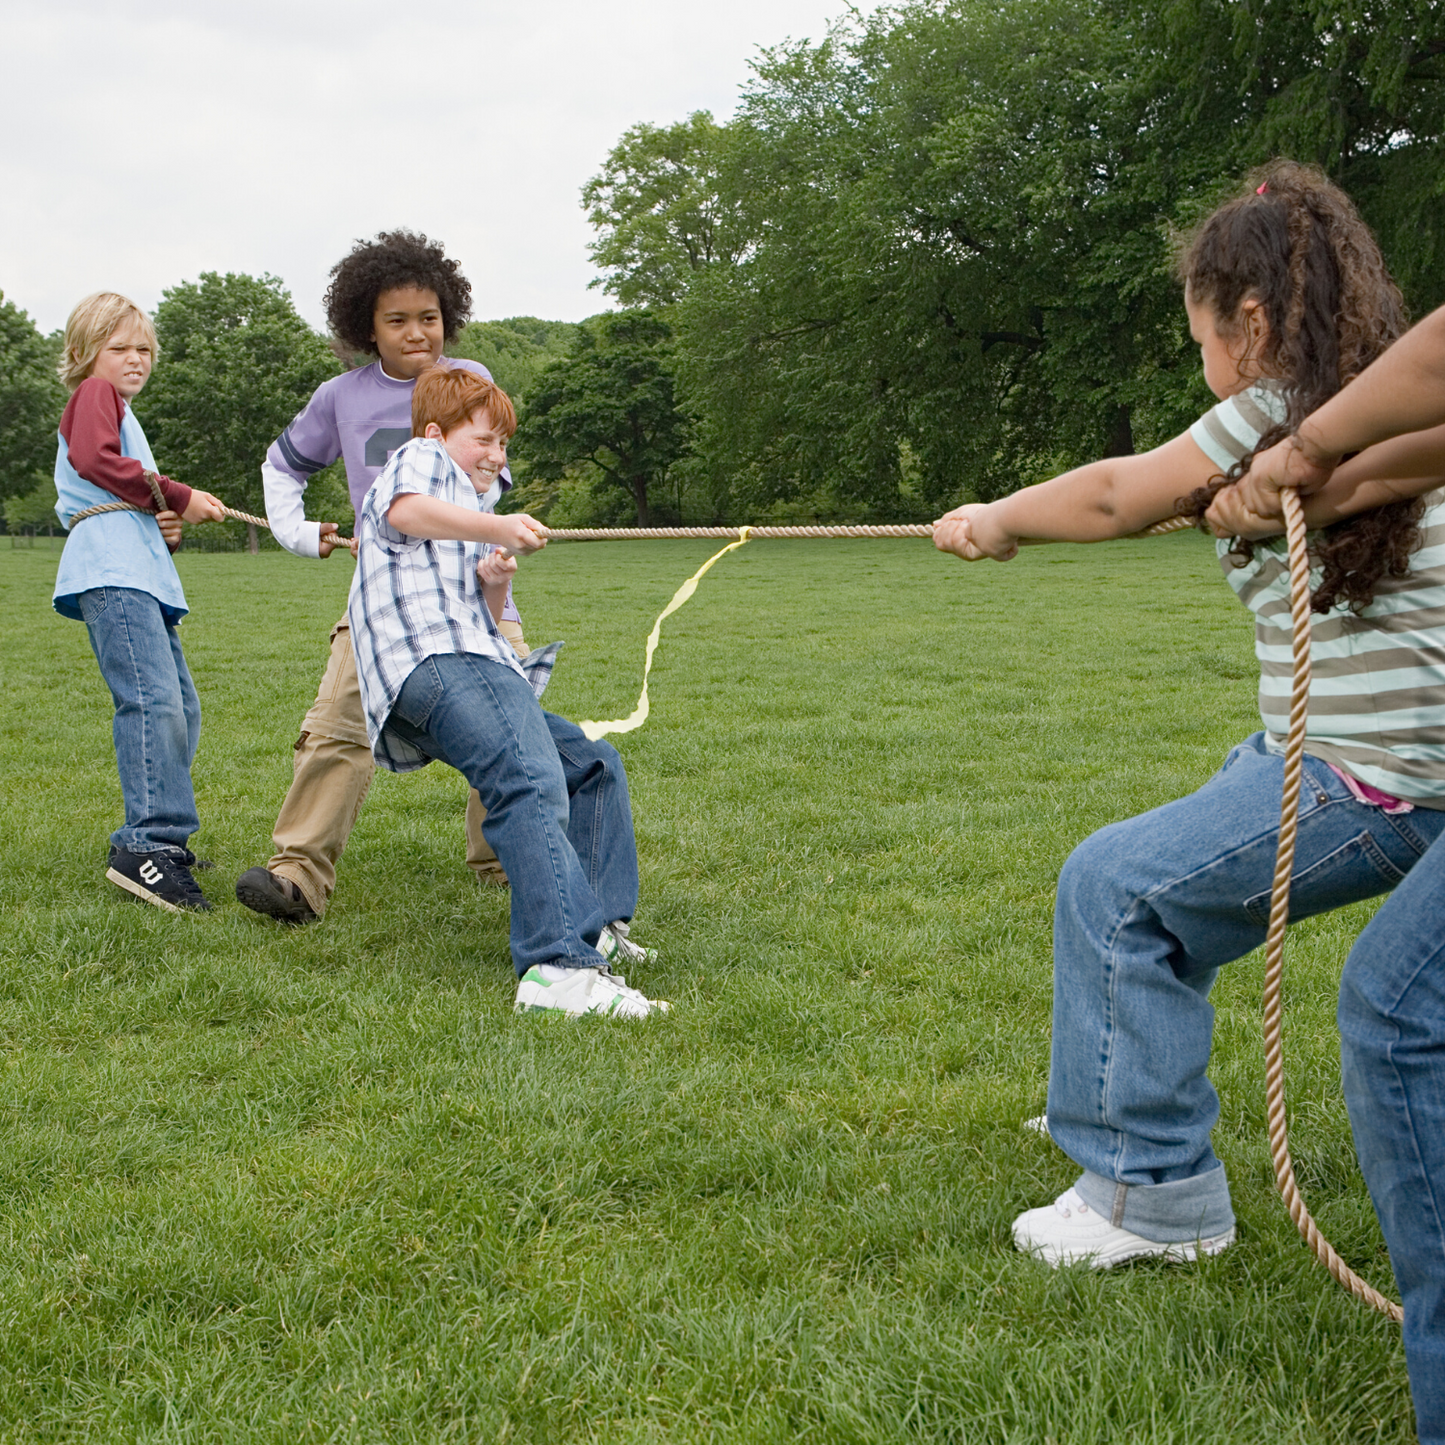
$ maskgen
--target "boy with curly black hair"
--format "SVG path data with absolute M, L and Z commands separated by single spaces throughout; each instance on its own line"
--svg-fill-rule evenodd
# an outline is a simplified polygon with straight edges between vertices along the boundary
M 325 301 L 329 328 L 342 347 L 376 359 L 321 384 L 306 406 L 269 449 L 262 469 L 268 521 L 279 543 L 297 555 L 323 559 L 337 547 L 337 524 L 305 520 L 302 495 L 312 474 L 344 457 L 351 499 L 359 519 L 366 494 L 392 454 L 410 438 L 412 394 L 418 375 L 435 365 L 464 368 L 490 380 L 486 368 L 473 361 L 448 359 L 441 353 L 470 315 L 471 288 L 456 262 L 426 236 L 398 229 L 361 242 L 333 268 Z M 307 923 L 322 915 L 335 886 L 337 864 L 375 773 L 345 615 L 332 629 L 330 657 L 314 704 L 305 717 L 295 748 L 293 781 L 273 830 L 274 855 L 268 864 L 247 870 L 236 884 L 237 899 L 253 910 L 288 923 Z M 483 883 L 508 881 L 480 829 L 484 813 L 474 790 L 466 810 L 467 861 Z M 500 628 L 520 657 L 527 653 L 519 616 L 509 593 Z M 510 488 L 510 475 L 503 469 L 500 485 Z

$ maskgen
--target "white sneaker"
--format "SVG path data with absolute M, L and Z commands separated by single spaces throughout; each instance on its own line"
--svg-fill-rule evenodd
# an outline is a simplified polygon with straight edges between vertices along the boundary
M 1023 1129 L 1032 1131 L 1048 1139 L 1052 1138 L 1048 1125 L 1047 1114 L 1041 1114 L 1025 1120 L 1022 1125 Z
M 576 1018 L 590 1013 L 620 1018 L 642 1018 L 669 1011 L 668 1002 L 650 1000 L 609 971 L 605 965 L 594 968 L 568 968 L 555 965 L 536 965 L 529 969 L 519 982 L 514 1012 L 560 1011 Z
M 1104 1269 L 1138 1257 L 1160 1257 L 1177 1261 L 1193 1261 L 1200 1255 L 1217 1255 L 1236 1240 L 1233 1226 L 1226 1233 L 1208 1238 L 1170 1243 L 1155 1242 L 1109 1223 L 1108 1219 L 1094 1212 L 1072 1187 L 1049 1205 L 1024 1212 L 1013 1223 L 1013 1237 L 1017 1249 L 1032 1254 L 1053 1267 L 1087 1261 L 1095 1269 Z

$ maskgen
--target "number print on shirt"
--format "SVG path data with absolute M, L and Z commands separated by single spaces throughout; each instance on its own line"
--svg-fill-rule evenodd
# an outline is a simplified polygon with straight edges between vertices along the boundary
M 367 467 L 384 467 L 393 452 L 401 447 L 412 435 L 409 427 L 382 427 L 372 433 L 365 444 L 364 461 Z

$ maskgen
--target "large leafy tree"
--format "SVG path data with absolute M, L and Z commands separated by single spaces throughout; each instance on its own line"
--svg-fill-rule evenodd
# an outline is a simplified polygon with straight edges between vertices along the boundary
M 1425 0 L 1177 0 L 1165 5 L 1134 0 L 946 0 L 879 11 L 812 44 L 768 52 L 728 126 L 691 129 L 665 171 L 634 157 L 664 133 L 635 127 L 609 159 L 596 255 L 613 293 L 666 301 L 677 333 L 677 367 L 702 460 L 739 515 L 764 505 L 821 506 L 856 517 L 921 515 L 964 495 L 993 496 L 1081 458 L 1148 445 L 1174 432 L 1207 404 L 1171 272 L 1171 231 L 1214 203 L 1252 165 L 1281 152 L 1322 164 L 1350 190 L 1375 226 L 1417 312 L 1443 298 L 1439 251 L 1445 200 L 1438 178 L 1445 17 Z M 696 255 L 681 244 L 689 214 L 726 217 L 728 247 Z
M 544 369 L 521 416 L 515 450 L 526 463 L 529 477 L 555 480 L 579 465 L 591 467 L 601 488 L 620 488 L 631 497 L 639 526 L 651 525 L 653 492 L 688 451 L 688 422 L 676 403 L 670 326 L 648 310 L 606 313 L 582 324 L 569 355 Z
M 264 515 L 260 468 L 267 448 L 321 383 L 341 370 L 341 364 L 326 342 L 301 319 L 281 282 L 273 276 L 203 273 L 197 283 L 184 283 L 166 292 L 155 317 L 162 354 L 154 376 L 135 404 L 159 463 L 179 480 L 211 490 L 236 509 Z
M 591 248 L 594 261 L 607 275 L 596 281 L 628 307 L 667 307 L 684 295 L 695 273 L 713 264 L 737 261 L 748 246 L 739 164 L 731 142 L 740 132 L 717 124 L 709 112 L 699 111 L 671 126 L 634 125 L 607 156 L 602 172 L 586 184 L 581 197 L 599 237 Z
M 40 335 L 27 313 L 0 295 L 0 500 L 29 493 L 50 485 L 56 456 L 56 432 L 68 395 L 56 372 L 59 349 L 57 340 Z M 53 485 L 48 500 L 54 505 Z

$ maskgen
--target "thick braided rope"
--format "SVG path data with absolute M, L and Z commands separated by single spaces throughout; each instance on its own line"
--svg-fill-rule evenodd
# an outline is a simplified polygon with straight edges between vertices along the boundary
M 927 538 L 933 535 L 933 524 L 897 524 L 893 525 L 837 525 L 789 526 L 565 529 L 548 529 L 548 541 L 596 541 L 670 539 L 696 539 L 739 540 L 745 531 L 752 539 L 821 538 Z M 1131 535 L 1138 537 L 1160 535 L 1193 526 L 1193 519 L 1175 516 Z
M 549 541 L 595 541 L 698 538 L 738 541 L 745 530 L 750 538 L 896 537 L 931 537 L 932 524 L 906 524 L 902 525 L 851 526 L 791 526 L 640 528 L 592 529 L 549 529 L 546 534 Z
M 1298 807 L 1311 678 L 1310 570 L 1302 505 L 1293 489 L 1281 493 L 1287 530 L 1291 591 L 1293 673 L 1285 761 L 1280 831 L 1266 944 L 1266 970 L 1262 1005 L 1265 1052 L 1268 1131 L 1276 1182 L 1295 1225 L 1319 1261 L 1343 1287 L 1399 1324 L 1403 1319 L 1403 1310 L 1355 1274 L 1322 1234 L 1300 1196 L 1288 1144 L 1282 1056 L 1282 1008 L 1283 946 L 1288 921 L 1290 885 L 1297 833 Z
M 71 516 L 68 531 L 79 522 L 93 516 L 116 512 L 136 512 L 153 516 L 146 508 L 122 501 L 99 505 L 79 511 Z M 270 530 L 268 519 L 223 506 L 222 510 L 225 516 Z M 157 510 L 166 510 L 168 506 L 155 473 L 146 472 L 145 477 L 156 503 Z M 337 537 L 334 541 L 339 545 L 346 545 L 352 539 Z

